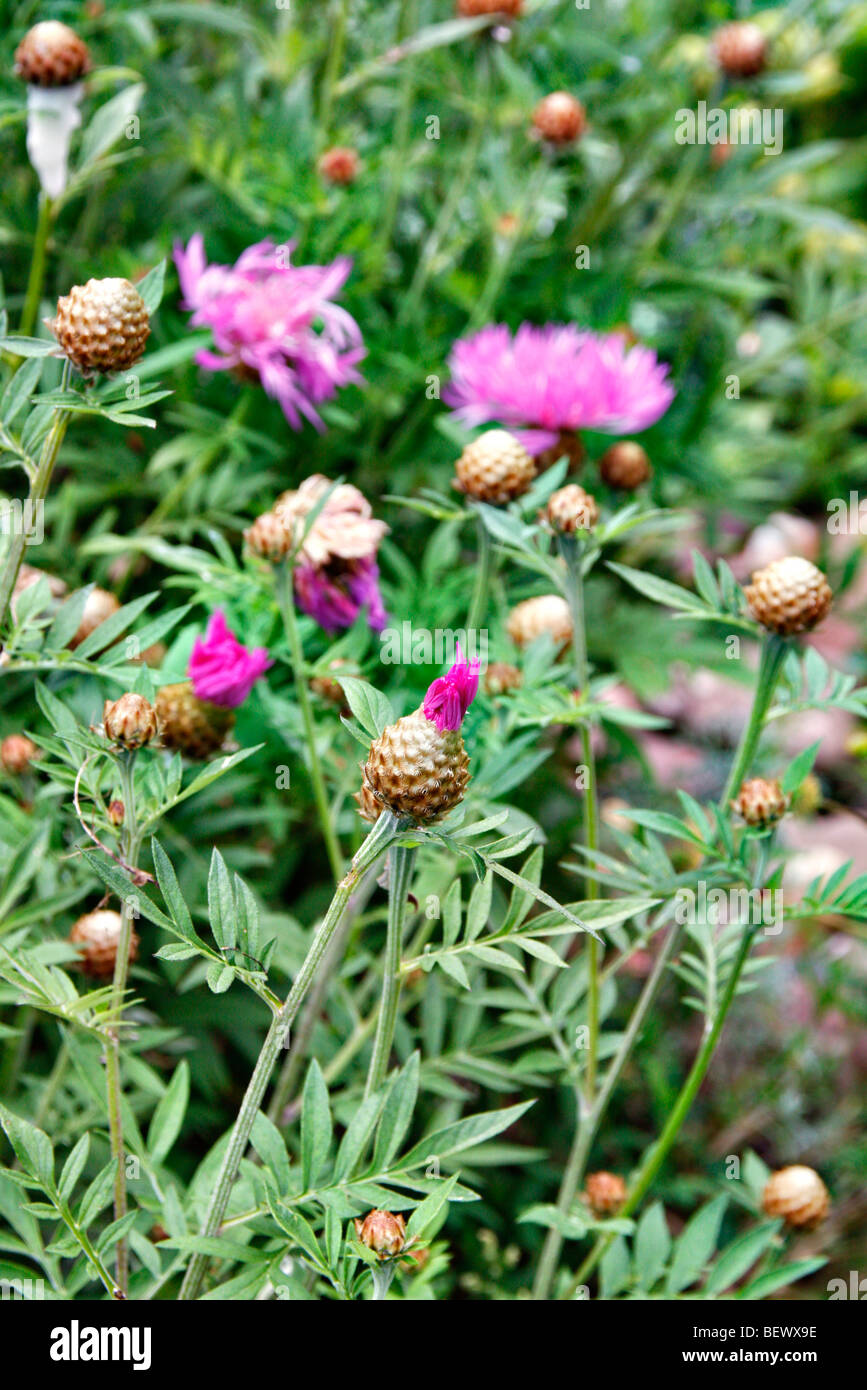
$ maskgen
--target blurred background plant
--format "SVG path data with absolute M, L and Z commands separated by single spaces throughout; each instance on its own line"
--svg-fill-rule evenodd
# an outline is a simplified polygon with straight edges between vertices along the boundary
M 728 561 L 738 581 L 782 554 L 805 554 L 828 572 L 836 610 L 815 638 L 811 690 L 781 689 L 778 754 L 762 754 L 768 773 L 818 740 L 815 766 L 781 832 L 793 895 L 850 862 L 867 872 L 866 731 L 858 702 L 826 701 L 829 664 L 864 682 L 864 516 L 856 496 L 867 467 L 867 144 L 862 133 L 867 69 L 867 5 L 825 0 L 753 7 L 647 0 L 579 9 L 569 0 L 526 0 L 521 18 L 456 18 L 449 0 L 292 0 L 291 5 L 5 3 L 0 102 L 0 243 L 9 333 L 20 328 L 39 217 L 37 179 L 25 156 L 26 91 L 11 69 L 15 44 L 37 19 L 72 23 L 92 53 L 67 190 L 52 209 L 36 333 L 69 288 L 94 276 L 141 277 L 166 259 L 166 289 L 137 378 L 153 391 L 143 420 L 123 429 L 104 411 L 78 415 L 65 441 L 45 511 L 45 538 L 26 558 L 74 591 L 93 583 L 129 604 L 156 593 L 155 606 L 131 610 L 138 645 L 70 662 L 61 630 L 47 647 L 45 682 L 87 728 L 105 696 L 134 686 L 145 648 L 164 679 L 183 680 L 193 639 L 222 605 L 246 643 L 280 650 L 279 677 L 261 685 L 237 716 L 237 743 L 261 748 L 172 812 L 160 832 L 194 916 L 203 915 L 212 845 L 251 887 L 282 973 L 298 969 L 310 922 L 330 901 L 332 880 L 298 753 L 305 742 L 269 583 L 242 553 L 242 531 L 284 491 L 315 472 L 354 481 L 393 530 L 378 552 L 389 621 L 429 631 L 463 624 L 477 541 L 451 485 L 455 459 L 471 437 L 441 403 L 453 342 L 488 322 L 574 322 L 646 344 L 670 365 L 676 400 L 641 440 L 654 469 L 646 495 L 657 514 L 620 537 L 616 559 L 689 585 L 699 581 L 691 554 Z M 745 997 L 658 1188 L 673 1231 L 717 1191 L 727 1157 L 754 1149 L 772 1168 L 803 1158 L 841 1195 L 829 1221 L 831 1263 L 794 1292 L 815 1297 L 864 1252 L 865 927 L 828 910 L 785 929 L 760 986 Z M 498 978 L 477 961 L 467 998 L 457 970 L 408 977 L 396 1045 L 404 1062 L 421 1040 L 424 1129 L 533 1094 L 538 1101 L 504 1139 L 461 1157 L 462 1179 L 481 1184 L 484 1201 L 451 1208 L 447 1244 L 414 1279 L 415 1295 L 510 1297 L 530 1286 L 540 1230 L 516 1218 L 555 1192 L 570 1118 L 559 1061 L 532 1033 L 517 1053 Z M 624 809 L 675 804 L 675 790 L 715 799 L 750 703 L 751 647 L 734 661 L 719 628 L 678 622 L 600 565 L 585 586 L 590 661 L 613 713 L 599 735 L 603 848 L 611 851 Z M 200 232 L 208 262 L 231 266 L 255 242 L 294 243 L 293 264 L 325 265 L 346 254 L 354 265 L 340 298 L 364 336 L 363 378 L 320 406 L 326 428 L 294 430 L 259 385 L 196 364 L 211 335 L 189 324 L 171 254 Z M 132 972 L 141 1004 L 132 1107 L 148 1114 L 181 1055 L 190 1064 L 190 1108 L 172 1160 L 184 1181 L 232 1118 L 263 1027 L 257 1000 L 194 989 L 205 969 L 147 960 Z M 522 656 L 523 690 L 513 700 L 488 697 L 466 723 L 479 811 L 510 804 L 506 829 L 544 846 L 545 884 L 560 902 L 575 896 L 564 862 L 578 836 L 577 737 L 556 694 L 548 718 L 535 718 L 553 684 L 570 684 L 545 645 Z M 45 934 L 46 961 L 70 959 L 62 938 L 102 887 L 78 857 L 68 778 L 4 763 L 0 840 L 5 874 L 2 931 Z M 701 1028 L 670 979 L 597 1142 L 596 1166 L 626 1173 L 662 1123 Z M 385 940 L 385 906 L 376 897 L 353 924 L 348 962 L 310 1020 L 311 1046 L 347 1117 L 363 1080 L 376 987 L 358 990 Z M 16 989 L 7 985 L 1 1026 L 4 1092 L 20 1077 L 24 1107 L 67 1143 L 99 1115 L 84 1057 L 39 1096 L 56 1063 L 56 1028 L 15 1010 Z M 399 714 L 416 707 L 438 665 L 385 665 L 363 620 L 336 643 L 301 616 L 303 653 L 313 682 L 333 679 L 335 659 L 387 692 Z M 784 112 L 783 146 L 677 143 L 678 114 L 699 104 Z M 362 839 L 352 800 L 360 749 L 321 692 L 316 707 L 339 834 L 348 850 Z M 61 364 L 38 356 L 23 384 L 8 350 L 0 448 L 11 497 L 21 496 L 20 431 L 28 395 L 58 387 Z M 711 33 L 735 15 L 757 21 L 768 39 L 768 64 L 755 78 L 724 77 L 712 57 Z M 490 657 L 515 662 L 505 618 L 514 602 L 541 591 L 532 567 L 502 565 L 491 586 Z M 46 733 L 25 659 L 2 674 L 0 734 Z M 586 130 L 563 147 L 532 136 L 532 111 L 553 90 L 569 91 L 585 108 Z M 618 1020 L 653 966 L 655 942 L 627 938 L 633 949 L 606 1006 Z M 583 483 L 613 505 L 594 468 L 611 439 L 586 432 Z M 449 893 L 423 855 L 416 897 Z M 274 771 L 291 767 L 291 792 Z

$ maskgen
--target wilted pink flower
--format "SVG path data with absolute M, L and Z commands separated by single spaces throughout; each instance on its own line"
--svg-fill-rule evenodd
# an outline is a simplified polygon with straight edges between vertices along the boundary
M 320 568 L 334 560 L 355 560 L 374 557 L 380 543 L 389 530 L 387 524 L 373 518 L 371 505 L 359 490 L 351 484 L 334 485 L 326 476 L 314 474 L 303 481 L 297 489 L 283 493 L 273 508 L 297 542 L 301 542 L 300 558 Z M 308 523 L 309 515 L 319 505 L 319 509 L 312 523 Z
M 477 659 L 471 662 L 464 660 L 459 643 L 457 649 L 457 659 L 445 675 L 434 680 L 428 689 L 423 702 L 423 711 L 426 718 L 435 724 L 440 732 L 459 729 L 469 707 L 478 691 L 480 663 Z
M 223 612 L 217 609 L 212 615 L 204 638 L 199 637 L 194 644 L 188 666 L 188 673 L 196 698 L 226 708 L 236 708 L 247 698 L 253 685 L 272 664 L 264 647 L 250 650 L 241 645 L 228 627 Z
M 352 626 L 362 609 L 367 609 L 369 627 L 378 633 L 385 627 L 387 618 L 379 588 L 379 570 L 373 557 L 364 558 L 322 568 L 305 562 L 296 567 L 293 574 L 295 598 L 300 609 L 311 617 L 329 634 Z
M 540 328 L 524 322 L 513 336 L 505 325 L 492 325 L 455 344 L 448 362 L 453 378 L 442 397 L 465 425 L 474 427 L 493 420 L 512 430 L 531 453 L 537 454 L 557 444 L 561 431 L 594 430 L 621 435 L 642 431 L 657 421 L 668 408 L 676 392 L 667 381 L 668 365 L 659 363 L 655 351 L 640 345 L 630 348 L 621 333 L 597 334 L 570 324 L 548 324 Z
M 292 536 L 294 545 L 300 545 L 293 576 L 297 605 L 330 634 L 352 626 L 362 608 L 367 610 L 369 627 L 381 632 L 387 620 L 379 588 L 379 573 L 376 558 L 378 547 L 389 528 L 385 523 L 373 518 L 371 505 L 359 490 L 351 484 L 335 485 L 327 478 L 318 474 L 306 478 L 297 489 L 283 493 L 274 509 Z M 311 523 L 309 517 L 318 508 Z
M 193 310 L 192 324 L 211 328 L 217 353 L 202 349 L 196 355 L 197 363 L 212 371 L 239 369 L 254 372 L 267 394 L 277 400 L 293 429 L 301 429 L 303 416 L 319 429 L 324 428 L 316 407 L 336 394 L 338 388 L 361 379 L 354 368 L 365 355 L 360 329 L 350 314 L 331 300 L 349 277 L 352 261 L 342 256 L 327 266 L 292 266 L 290 260 L 295 243 L 277 247 L 268 239 L 247 248 L 233 266 L 206 265 L 203 238 L 197 232 L 185 248 L 176 244 L 174 255 L 186 308 Z

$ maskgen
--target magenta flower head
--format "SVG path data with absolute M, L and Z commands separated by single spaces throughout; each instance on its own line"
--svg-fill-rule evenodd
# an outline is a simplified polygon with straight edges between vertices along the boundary
M 443 392 L 443 398 L 463 424 L 472 428 L 494 421 L 513 431 L 530 453 L 538 454 L 557 444 L 561 433 L 587 429 L 616 434 L 634 434 L 654 424 L 670 406 L 675 393 L 667 378 L 670 367 L 658 361 L 655 351 L 640 345 L 629 347 L 621 333 L 596 334 L 572 324 L 548 324 L 540 328 L 524 322 L 513 336 L 505 325 L 492 325 L 455 344 L 448 362 L 453 379 Z
M 292 266 L 291 256 L 295 243 L 277 247 L 268 239 L 246 249 L 234 265 L 206 264 L 202 235 L 197 232 L 184 249 L 179 243 L 173 252 L 186 308 L 192 311 L 192 325 L 210 327 L 216 351 L 199 350 L 196 362 L 210 371 L 232 370 L 256 376 L 266 393 L 278 401 L 291 427 L 302 429 L 302 416 L 320 430 L 324 428 L 317 406 L 334 397 L 339 387 L 362 380 L 355 369 L 365 354 L 360 328 L 350 314 L 332 300 L 348 279 L 353 262 L 341 256 L 329 265 Z
M 250 650 L 241 645 L 228 627 L 223 612 L 217 609 L 212 615 L 204 638 L 197 638 L 190 657 L 187 674 L 191 681 L 196 698 L 224 708 L 235 708 L 241 705 L 249 694 L 254 684 L 272 664 L 264 647 Z
M 434 680 L 428 689 L 422 707 L 425 717 L 436 725 L 437 729 L 441 732 L 458 730 L 478 691 L 480 664 L 479 660 L 468 661 L 464 659 L 459 644 L 457 644 L 457 659 L 445 675 Z
M 379 587 L 379 570 L 374 558 L 364 557 L 347 563 L 334 573 L 329 567 L 319 567 L 306 563 L 297 566 L 293 574 L 295 597 L 299 607 L 330 635 L 352 626 L 363 608 L 367 611 L 368 626 L 374 631 L 381 632 L 386 625 L 387 617 Z

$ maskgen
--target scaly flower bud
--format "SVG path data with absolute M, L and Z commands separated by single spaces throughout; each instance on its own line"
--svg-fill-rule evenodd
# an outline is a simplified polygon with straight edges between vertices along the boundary
M 244 533 L 245 540 L 250 550 L 261 557 L 272 562 L 277 562 L 283 559 L 292 551 L 292 535 L 289 529 L 276 511 L 271 511 L 260 515 Z
M 611 446 L 604 452 L 599 461 L 599 470 L 603 481 L 612 488 L 625 491 L 633 491 L 650 479 L 651 471 L 648 457 L 643 447 L 634 441 L 623 440 Z
M 751 583 L 744 591 L 752 615 L 763 627 L 780 635 L 787 636 L 810 630 L 823 620 L 831 606 L 833 595 L 824 574 L 808 560 L 798 557 L 789 556 L 774 562 L 753 574 Z
M 588 1174 L 586 1181 L 586 1200 L 596 1215 L 602 1216 L 616 1214 L 626 1199 L 627 1191 L 626 1184 L 622 1176 L 605 1171 Z
M 120 800 L 116 799 L 111 801 L 108 807 L 108 819 L 113 826 L 118 827 L 122 825 L 125 817 L 125 808 L 124 803 Z
M 420 708 L 385 729 L 378 739 L 373 742 L 363 772 L 362 788 L 356 796 L 361 815 L 368 820 L 376 820 L 384 806 L 398 817 L 420 823 L 431 823 L 442 818 L 462 800 L 469 780 L 469 762 L 460 732 L 461 723 L 478 690 L 479 662 L 465 662 L 459 651 L 457 660 L 447 674 L 432 683 Z
M 114 373 L 131 367 L 142 357 L 150 331 L 149 315 L 143 300 L 133 285 L 124 278 L 91 279 L 83 286 L 74 286 L 68 295 L 58 299 L 57 316 L 49 325 L 66 357 L 79 372 L 89 376 L 95 373 Z
M 456 487 L 468 495 L 491 504 L 504 504 L 524 494 L 536 476 L 536 467 L 528 452 L 513 435 L 503 429 L 493 429 L 486 432 L 466 447 L 456 463 Z
M 733 21 L 716 30 L 712 43 L 712 50 L 717 62 L 728 77 L 752 77 L 761 72 L 765 66 L 767 55 L 767 42 L 764 34 L 758 26 L 748 21 Z
M 29 738 L 21 734 L 13 734 L 6 737 L 0 744 L 0 764 L 7 773 L 19 775 L 26 771 L 31 761 L 38 754 L 38 748 Z
M 512 664 L 500 662 L 493 662 L 487 668 L 484 678 L 484 687 L 487 694 L 497 696 L 521 687 L 523 678 L 520 669 Z
M 598 507 L 594 498 L 578 484 L 570 484 L 553 492 L 550 497 L 543 515 L 553 530 L 571 535 L 580 530 L 592 530 L 598 519 Z
M 507 625 L 508 634 L 519 648 L 524 648 L 546 633 L 550 635 L 558 649 L 563 649 L 571 643 L 573 635 L 572 621 L 568 605 L 560 595 L 549 594 L 532 598 L 518 604 L 511 612 Z
M 734 811 L 751 827 L 768 827 L 777 823 L 784 815 L 788 807 L 788 800 L 778 781 L 756 777 L 743 782 L 736 798 L 731 804 Z
M 579 139 L 586 129 L 586 114 L 582 103 L 566 91 L 556 91 L 549 94 L 541 100 L 534 110 L 532 119 L 534 131 L 550 144 L 565 145 Z
M 400 1254 L 406 1243 L 406 1225 L 403 1216 L 399 1214 L 395 1215 L 387 1211 L 374 1209 L 363 1220 L 355 1219 L 354 1223 L 358 1239 L 381 1259 L 386 1259 Z
M 155 709 L 142 695 L 127 691 L 115 702 L 105 701 L 103 713 L 103 726 L 106 737 L 124 749 L 134 751 L 146 745 L 157 735 L 157 718 Z
M 89 975 L 98 978 L 107 978 L 113 976 L 121 933 L 122 923 L 121 915 L 115 911 L 102 909 L 82 916 L 72 927 L 69 938 L 70 942 L 80 949 L 82 969 Z M 133 962 L 137 956 L 139 939 L 136 933 L 131 931 L 129 961 Z
M 27 84 L 50 88 L 62 87 L 78 82 L 91 66 L 87 46 L 69 26 L 57 21 L 43 21 L 33 26 L 19 44 L 15 54 L 15 72 Z
M 357 151 L 349 147 L 333 147 L 323 153 L 318 162 L 317 168 L 322 178 L 329 182 L 343 186 L 352 184 L 358 176 L 361 164 Z
M 162 687 L 157 694 L 156 710 L 163 746 L 174 751 L 178 751 L 194 761 L 205 760 L 219 751 L 234 725 L 234 711 L 196 698 L 190 681 Z
M 827 1215 L 830 1205 L 830 1196 L 821 1178 L 812 1168 L 801 1165 L 793 1165 L 777 1171 L 771 1175 L 764 1188 L 762 1196 L 763 1211 L 771 1218 L 782 1217 L 787 1225 L 793 1228 L 808 1229 L 821 1223 Z

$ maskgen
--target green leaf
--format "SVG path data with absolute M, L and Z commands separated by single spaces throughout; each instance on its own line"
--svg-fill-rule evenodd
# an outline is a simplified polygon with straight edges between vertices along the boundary
M 85 1133 L 76 1144 L 64 1163 L 58 1184 L 58 1193 L 62 1201 L 68 1202 L 88 1159 L 90 1146 L 90 1133 Z
M 221 994 L 229 990 L 235 978 L 235 972 L 229 965 L 222 965 L 218 962 L 212 962 L 207 969 L 206 978 L 208 986 L 213 993 Z
M 661 1203 L 656 1202 L 643 1213 L 636 1230 L 633 1255 L 636 1281 L 641 1288 L 650 1290 L 664 1270 L 671 1248 L 672 1243 L 667 1224 L 664 1209 Z
M 162 1162 L 170 1151 L 181 1129 L 189 1100 L 190 1075 L 188 1063 L 183 1059 L 178 1065 L 166 1090 L 155 1109 L 148 1132 L 147 1145 L 148 1152 L 154 1164 Z
M 827 1259 L 823 1257 L 815 1257 L 796 1261 L 760 1276 L 738 1292 L 737 1297 L 742 1300 L 759 1301 L 780 1289 L 810 1275 L 827 1264 Z
M 0 1122 L 20 1162 L 27 1173 L 37 1178 L 46 1191 L 52 1191 L 54 1186 L 54 1157 L 52 1144 L 48 1136 L 39 1128 L 0 1105 Z
M 44 648 L 46 652 L 59 651 L 66 647 L 79 628 L 86 603 L 95 587 L 91 584 L 69 596 L 61 605 L 45 637 Z
M 379 1093 L 368 1097 L 358 1106 L 340 1143 L 333 1173 L 333 1182 L 338 1183 L 351 1176 L 355 1167 L 365 1151 L 379 1114 L 383 1099 Z
M 159 262 L 136 284 L 136 289 L 145 304 L 149 317 L 153 316 L 160 304 L 163 296 L 167 262 L 165 258 Z
M 618 1236 L 607 1249 L 600 1262 L 600 1294 L 603 1299 L 611 1299 L 625 1287 L 629 1280 L 630 1268 L 629 1254 L 626 1242 L 623 1236 Z
M 535 1102 L 531 1100 L 508 1107 L 483 1113 L 465 1118 L 445 1127 L 422 1139 L 401 1161 L 402 1168 L 408 1168 L 427 1161 L 429 1157 L 444 1159 L 462 1150 L 484 1142 L 507 1129 L 519 1119 Z
M 785 794 L 790 796 L 798 789 L 811 771 L 822 740 L 818 740 L 797 755 L 788 766 L 782 779 L 782 788 Z
M 116 142 L 124 133 L 130 118 L 135 115 L 145 91 L 144 84 L 138 83 L 125 88 L 98 108 L 83 134 L 81 142 L 79 169 L 83 170 L 92 164 Z
M 222 949 L 233 948 L 237 943 L 235 904 L 227 868 L 219 851 L 215 848 L 212 853 L 208 882 L 208 901 L 210 926 L 218 946 Z
M 705 1286 L 706 1296 L 715 1297 L 729 1288 L 747 1272 L 772 1242 L 779 1226 L 778 1221 L 771 1221 L 753 1229 L 736 1239 L 723 1251 L 708 1278 Z
M 415 1051 L 394 1079 L 387 1094 L 377 1134 L 373 1165 L 375 1172 L 387 1169 L 407 1133 L 414 1110 L 418 1091 L 420 1070 L 420 1055 Z
M 158 885 L 179 934 L 192 943 L 200 941 L 194 929 L 190 914 L 180 889 L 173 866 L 167 855 L 155 838 L 152 842 L 152 852 Z
M 446 1180 L 441 1180 L 437 1187 L 413 1212 L 407 1224 L 406 1237 L 423 1237 L 426 1229 L 433 1225 L 442 1210 L 448 1203 L 451 1193 L 458 1181 L 459 1174 L 455 1174 Z
M 318 1063 L 314 1058 L 309 1067 L 302 1097 L 301 1134 L 302 1186 L 306 1192 L 315 1182 L 331 1147 L 332 1125 L 327 1087 Z
M 285 1143 L 279 1131 L 270 1119 L 262 1112 L 258 1112 L 255 1118 L 251 1135 L 251 1143 L 268 1171 L 273 1175 L 279 1194 L 284 1194 L 288 1191 L 290 1180 L 290 1163 Z
M 721 1195 L 704 1206 L 693 1216 L 677 1241 L 666 1284 L 666 1293 L 673 1295 L 695 1282 L 700 1276 L 715 1250 L 723 1215 L 728 1200 L 726 1195 Z
M 344 692 L 352 713 L 365 732 L 373 739 L 377 738 L 387 726 L 395 722 L 395 715 L 390 702 L 384 694 L 369 684 L 354 677 L 334 675 Z

